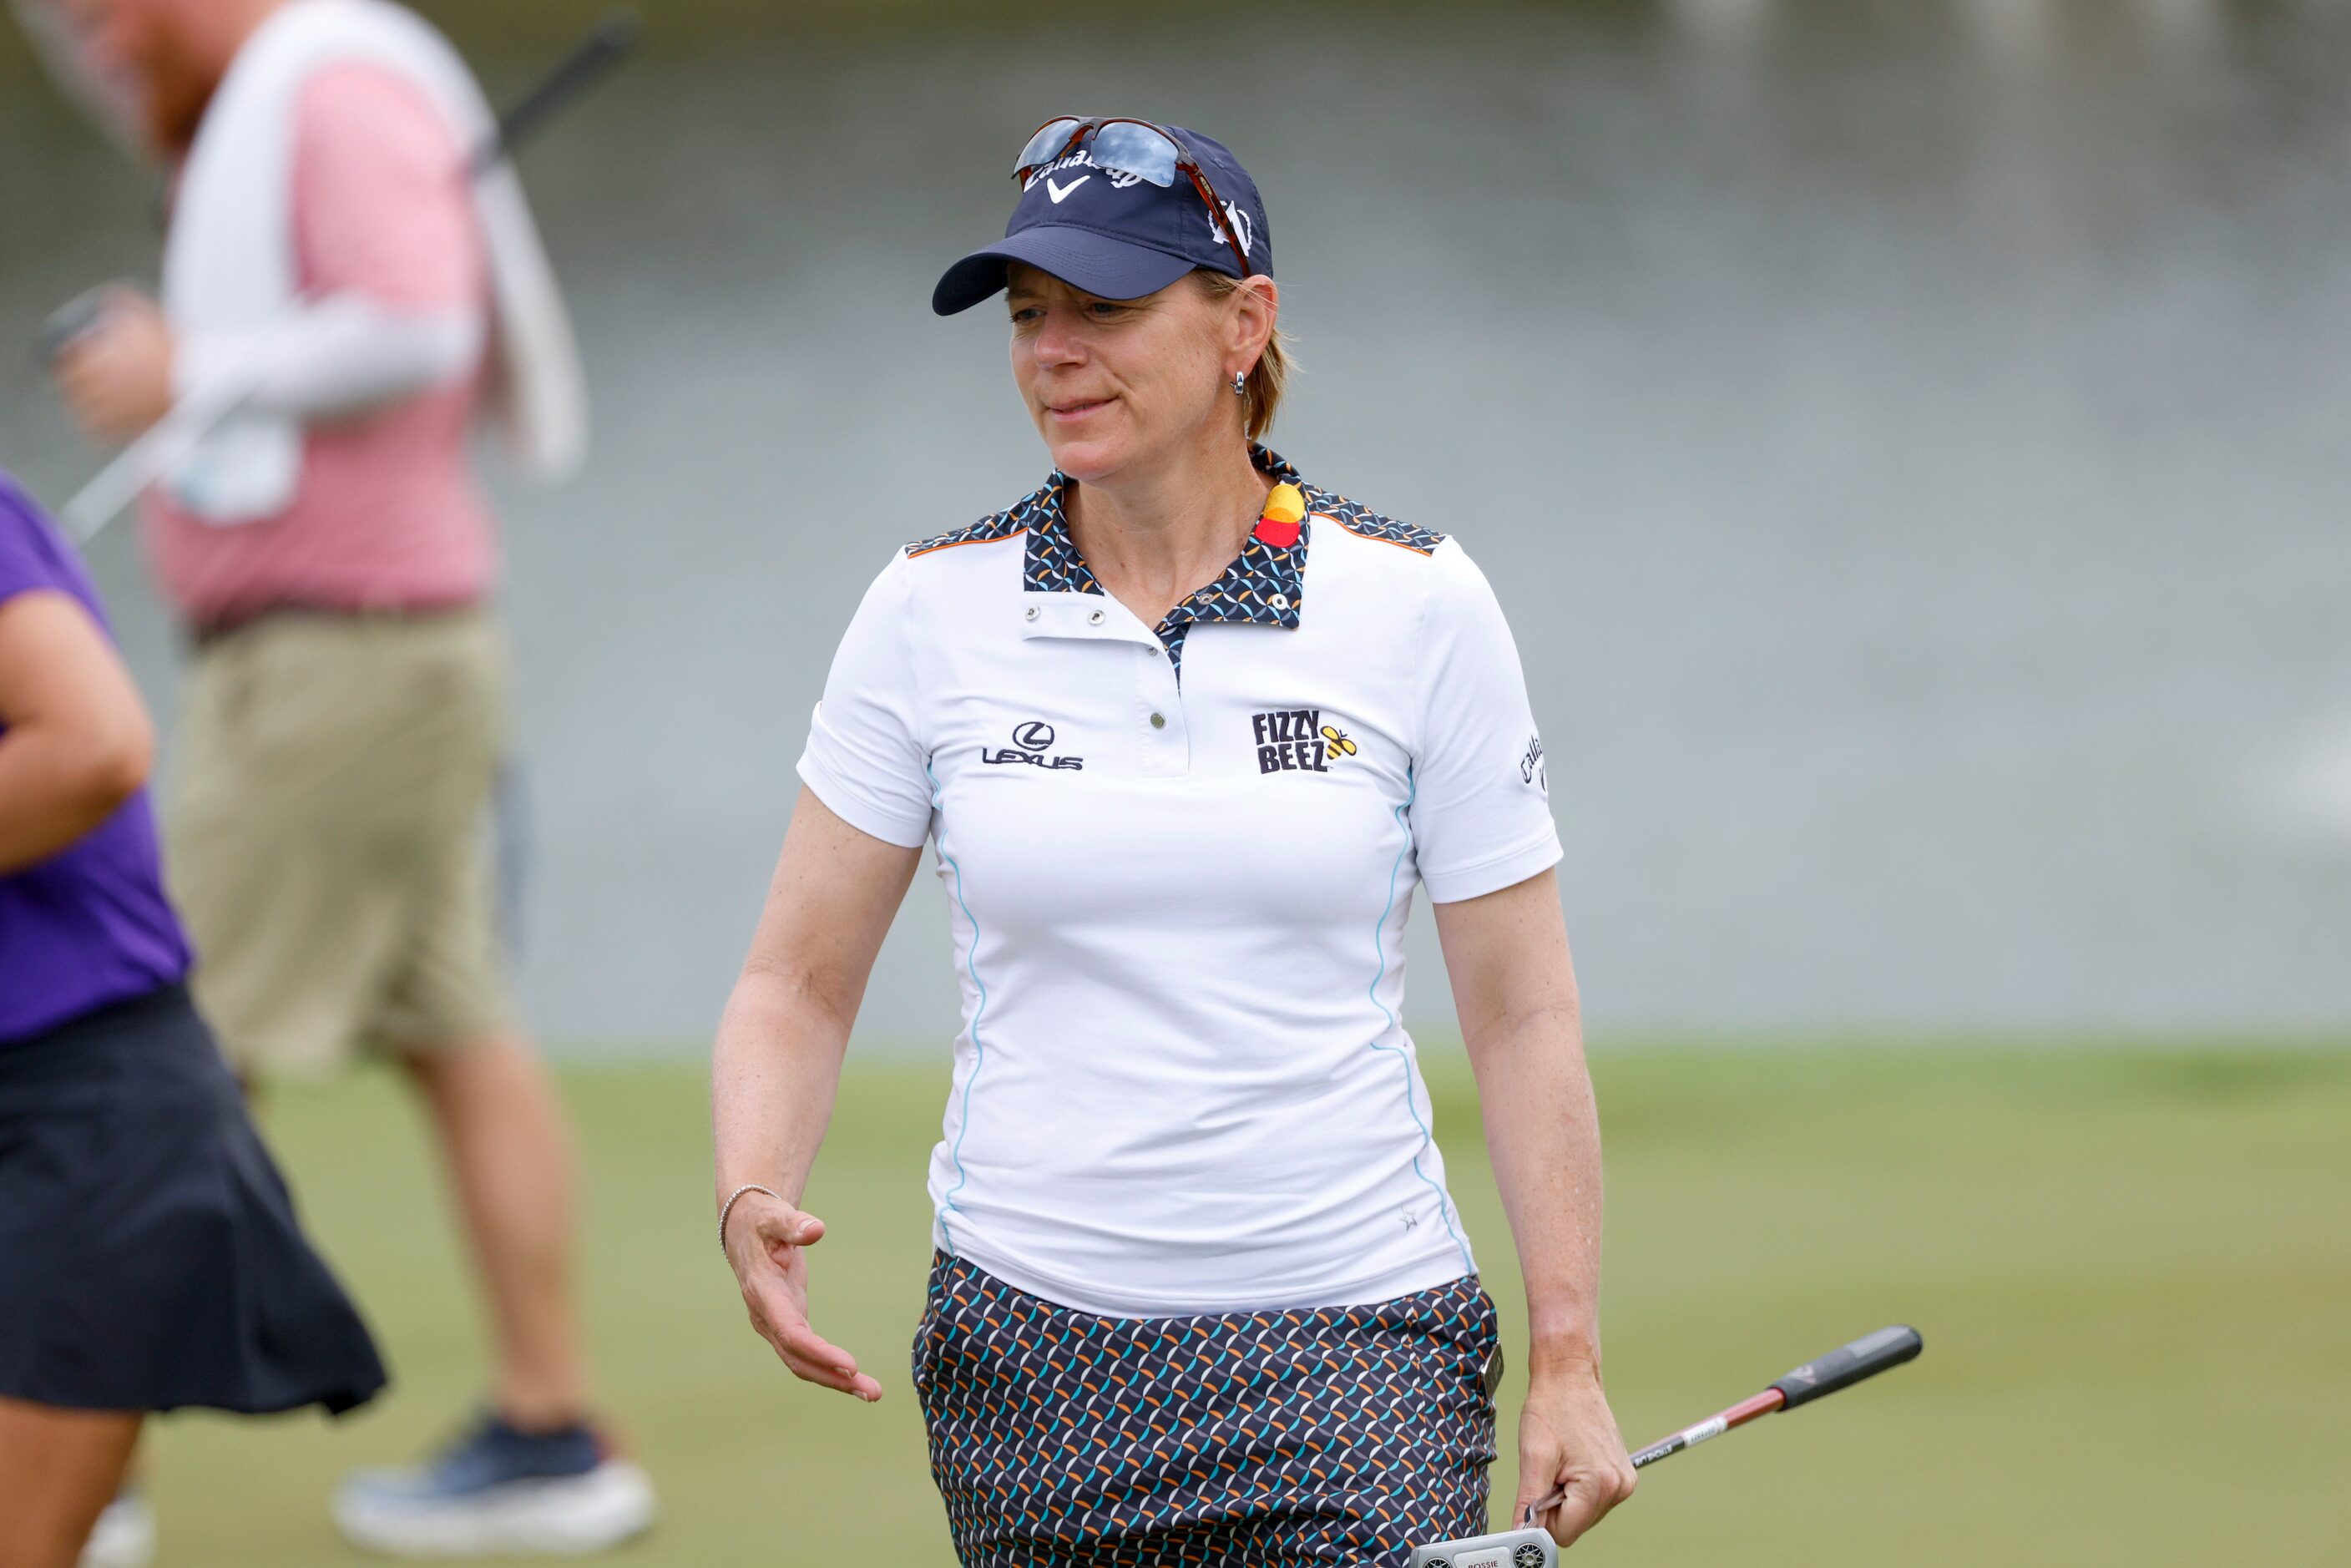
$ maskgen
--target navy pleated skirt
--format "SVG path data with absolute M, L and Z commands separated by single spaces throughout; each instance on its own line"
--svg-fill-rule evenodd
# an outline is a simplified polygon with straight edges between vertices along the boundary
M 151 1411 L 198 1406 L 254 1414 L 316 1405 L 338 1414 L 365 1402 L 385 1385 L 385 1373 L 367 1329 L 338 1283 L 302 1236 L 285 1185 L 248 1120 L 238 1088 L 183 987 L 175 986 L 82 1017 L 30 1040 L 0 1045 L 0 1396 L 73 1408 Z
M 1014 1289 L 963 1260 L 937 1259 L 914 1354 L 914 1378 L 927 1426 L 933 1470 L 964 1568 L 1282 1568 L 1343 1564 L 1401 1568 L 1412 1545 L 1484 1532 L 1496 1420 L 1489 1375 L 1499 1366 L 1496 1310 L 1474 1276 L 1384 1303 L 1314 1310 L 1144 1319 L 1110 1318 L 1068 1309 Z

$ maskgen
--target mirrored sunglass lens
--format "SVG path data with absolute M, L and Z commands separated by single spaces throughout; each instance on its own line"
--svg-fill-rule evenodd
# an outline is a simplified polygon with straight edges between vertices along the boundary
M 1157 186 L 1167 187 L 1174 182 L 1179 150 L 1167 136 L 1149 127 L 1127 121 L 1102 126 L 1094 134 L 1091 150 L 1096 164 L 1118 172 L 1132 173 Z
M 1081 121 L 1077 117 L 1064 117 L 1051 121 L 1040 128 L 1024 147 L 1016 162 L 1015 173 L 1058 157 L 1074 129 Z

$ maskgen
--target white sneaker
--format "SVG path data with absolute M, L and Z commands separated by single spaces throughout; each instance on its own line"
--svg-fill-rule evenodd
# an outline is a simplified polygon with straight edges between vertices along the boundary
M 617 1456 L 586 1426 L 552 1435 L 526 1434 L 487 1416 L 436 1455 L 412 1468 L 357 1471 L 340 1488 L 333 1505 L 336 1522 L 347 1539 L 363 1548 L 402 1557 L 591 1553 L 615 1547 L 650 1528 L 658 1511 L 650 1479 L 639 1466 Z
M 139 1491 L 128 1489 L 117 1496 L 99 1515 L 82 1550 L 79 1568 L 147 1568 L 153 1559 L 155 1549 L 155 1522 L 152 1507 Z

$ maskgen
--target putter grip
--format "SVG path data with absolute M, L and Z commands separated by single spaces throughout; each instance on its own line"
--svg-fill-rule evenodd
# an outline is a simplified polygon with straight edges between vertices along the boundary
M 44 363 L 54 362 L 71 344 L 99 326 L 106 312 L 106 289 L 101 287 L 89 290 L 59 308 L 44 321 L 37 349 Z
M 1923 1339 L 1915 1329 L 1900 1325 L 1889 1327 L 1853 1342 L 1797 1368 L 1771 1385 L 1783 1395 L 1783 1411 L 1838 1391 L 1917 1357 L 1923 1349 Z

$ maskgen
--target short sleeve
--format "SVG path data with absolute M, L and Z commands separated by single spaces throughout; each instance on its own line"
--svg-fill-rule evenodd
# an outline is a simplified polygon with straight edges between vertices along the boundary
M 1516 646 L 1490 585 L 1457 542 L 1447 539 L 1431 556 L 1434 580 L 1420 639 L 1419 724 L 1409 820 L 1421 877 L 1433 902 L 1458 902 L 1509 887 L 1555 864 L 1562 853 L 1550 806 L 1541 749 Z
M 928 836 L 932 789 L 915 714 L 916 691 L 911 640 L 908 564 L 902 552 L 880 574 L 866 593 L 837 650 L 798 770 L 804 783 L 837 815 L 861 831 L 901 847 L 919 848 Z
M 59 557 L 57 542 L 26 500 L 0 475 L 0 602 L 27 592 L 45 590 L 73 592 L 77 587 Z
M 486 287 L 472 194 L 464 172 L 464 148 L 422 90 L 381 65 L 343 61 L 321 68 L 304 82 L 298 100 L 294 217 L 303 283 L 314 294 L 356 293 L 393 308 L 437 310 L 479 304 Z

